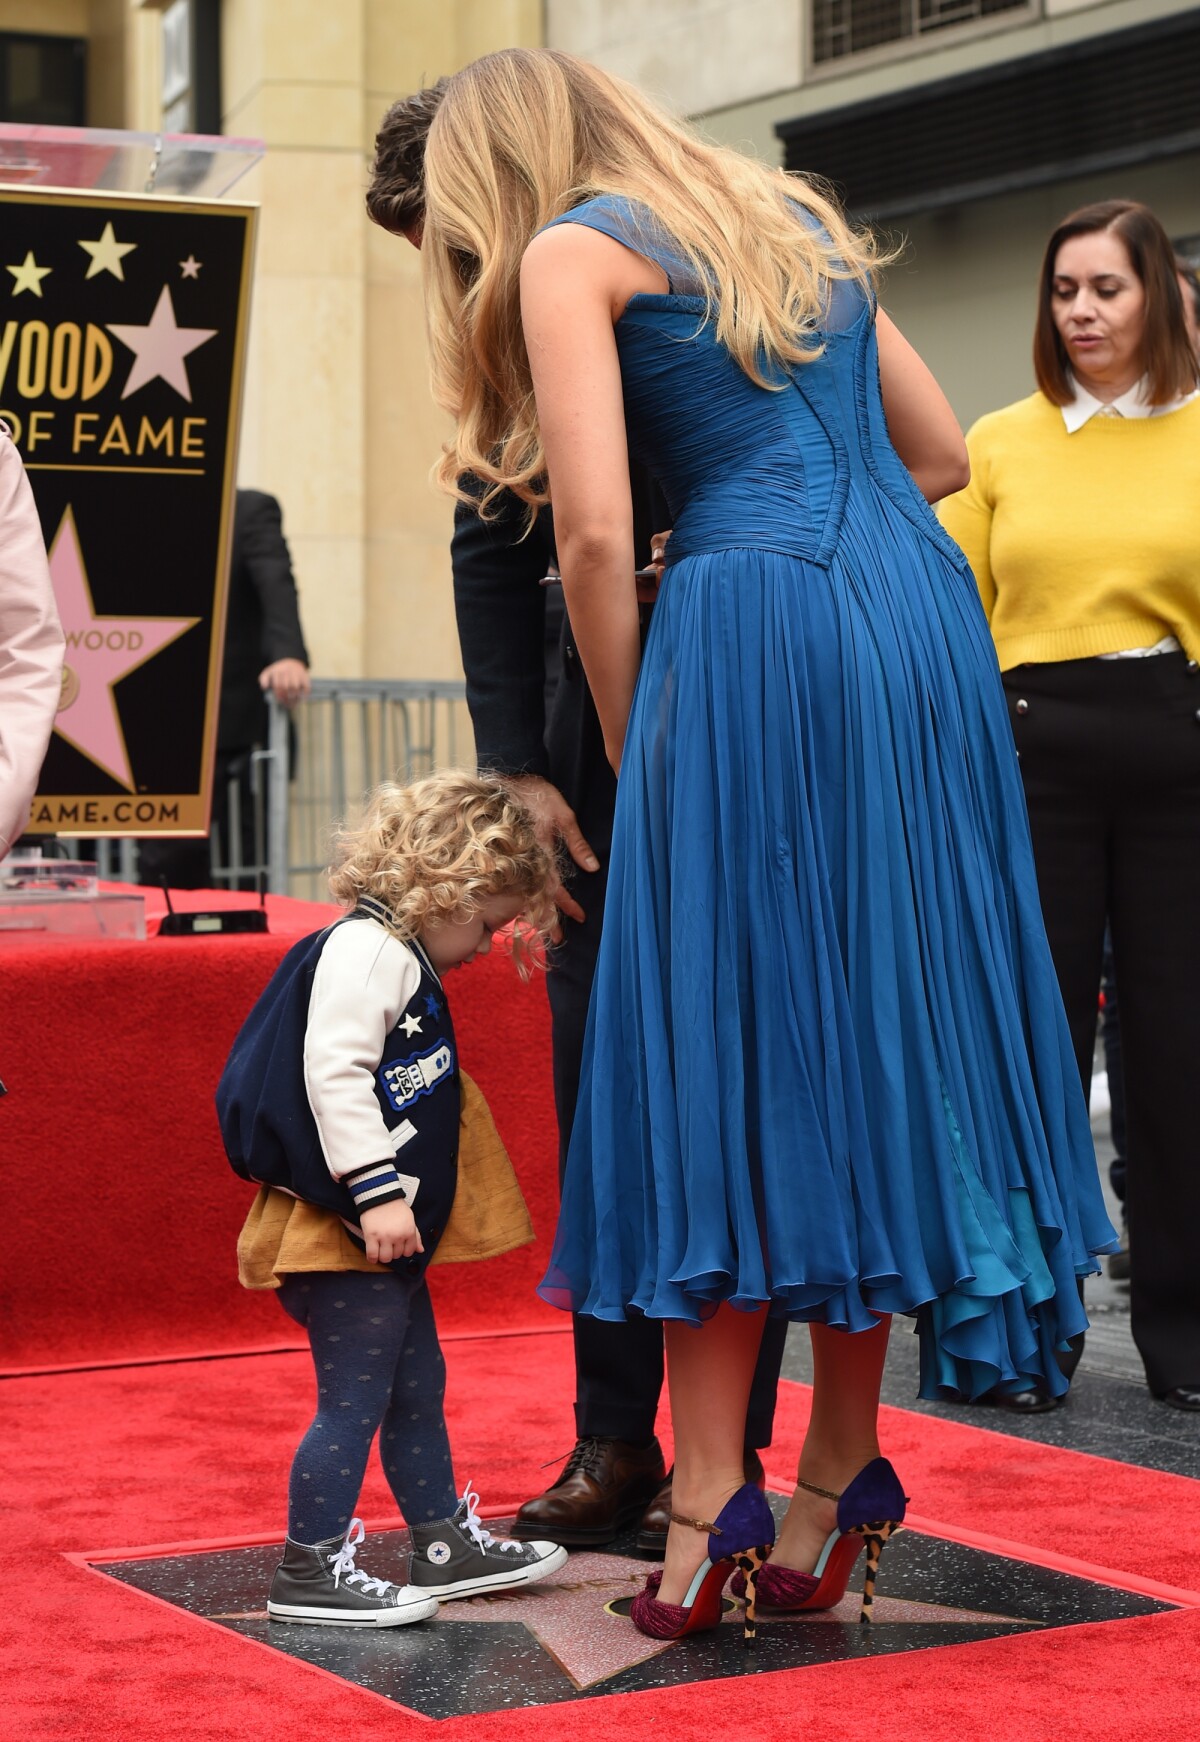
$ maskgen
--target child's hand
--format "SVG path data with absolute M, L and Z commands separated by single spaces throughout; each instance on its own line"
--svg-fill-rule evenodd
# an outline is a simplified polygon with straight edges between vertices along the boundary
M 363 1211 L 360 1222 L 368 1259 L 383 1264 L 424 1251 L 412 1211 L 407 1203 L 400 1199 Z

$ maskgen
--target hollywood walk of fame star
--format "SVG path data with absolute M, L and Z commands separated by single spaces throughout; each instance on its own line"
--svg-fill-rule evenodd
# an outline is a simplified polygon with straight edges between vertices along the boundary
M 422 1032 L 422 1023 L 421 1019 L 406 1014 L 399 1026 L 403 1026 L 407 1037 L 411 1038 L 413 1034 Z
M 614 1602 L 626 1607 L 645 1583 L 647 1563 L 620 1555 L 585 1552 L 572 1554 L 566 1567 L 532 1588 L 477 1597 L 446 1605 L 439 1613 L 438 1622 L 521 1623 L 580 1691 L 661 1654 L 677 1643 L 640 1635 L 625 1614 L 612 1612 Z M 879 1596 L 875 1605 L 875 1626 L 904 1623 L 993 1625 L 1006 1622 L 1030 1626 L 1013 1617 Z M 861 1597 L 850 1593 L 839 1607 L 828 1612 L 762 1617 L 760 1630 L 766 1626 L 857 1622 Z M 731 1602 L 722 1620 L 727 1624 L 742 1627 L 743 1606 Z
M 25 291 L 30 291 L 40 299 L 43 295 L 41 280 L 51 272 L 52 268 L 38 266 L 32 251 L 27 251 L 24 261 L 21 265 L 10 265 L 5 269 L 13 274 L 14 282 L 11 295 L 15 296 Z
M 427 1013 L 430 1017 L 435 1019 L 441 1014 L 441 1005 L 435 996 L 431 994 L 426 996 L 425 1001 L 425 1005 Z
M 92 256 L 85 277 L 90 279 L 102 272 L 109 272 L 119 280 L 124 281 L 123 257 L 135 249 L 137 244 L 117 242 L 111 220 L 106 223 L 99 239 L 93 241 L 79 240 L 78 245 Z
M 113 686 L 199 622 L 200 618 L 140 618 L 96 613 L 72 510 L 68 505 L 50 549 L 49 566 L 59 614 L 66 639 L 66 663 L 75 682 L 64 687 L 62 707 L 54 727 L 64 739 L 129 790 L 133 790 L 133 780 Z
M 164 285 L 149 324 L 142 326 L 108 323 L 108 330 L 135 353 L 135 359 L 121 397 L 126 398 L 160 376 L 190 404 L 192 396 L 184 358 L 217 334 L 215 329 L 180 328 L 176 322 L 169 287 Z
M 189 255 L 187 260 L 179 262 L 182 277 L 197 280 L 203 263 L 196 261 L 193 255 Z

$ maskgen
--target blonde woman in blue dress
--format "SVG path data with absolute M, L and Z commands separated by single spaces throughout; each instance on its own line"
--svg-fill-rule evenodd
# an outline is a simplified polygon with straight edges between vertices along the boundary
M 723 1583 L 781 1609 L 829 1607 L 866 1543 L 865 1619 L 881 1546 L 904 1515 L 905 1493 L 878 1445 L 876 1412 L 891 1314 L 914 1315 L 922 1343 L 921 1395 L 1063 1385 L 1053 1351 L 1084 1325 L 1076 1280 L 1114 1240 L 1101 1204 L 1089 1128 L 1041 919 L 1019 775 L 989 631 L 968 566 L 927 505 L 965 484 L 968 460 L 956 419 L 929 372 L 875 302 L 872 247 L 812 185 L 702 142 L 624 82 L 560 52 L 512 49 L 482 59 L 452 78 L 428 136 L 423 257 L 435 393 L 456 423 L 440 472 L 451 490 L 465 472 L 552 510 L 568 609 L 619 783 L 608 902 L 557 1239 L 541 1293 L 557 1305 L 609 1319 L 640 1312 L 664 1319 L 677 1461 L 665 1565 L 633 1606 L 637 1626 L 666 1638 L 716 1625 Z M 755 1354 L 767 1311 L 811 1325 L 815 1396 L 795 1493 L 773 1550 L 771 1511 L 742 1475 L 743 1424 Z M 644 656 L 640 654 L 628 469 L 631 451 L 663 485 L 674 516 L 667 565 Z

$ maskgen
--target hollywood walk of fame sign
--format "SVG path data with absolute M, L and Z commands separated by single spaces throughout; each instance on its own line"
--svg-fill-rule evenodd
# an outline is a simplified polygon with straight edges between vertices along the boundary
M 40 513 L 67 650 L 61 702 L 29 824 L 31 831 L 80 835 L 203 834 L 208 826 L 255 209 L 229 203 L 0 187 L 0 411 L 24 460 Z

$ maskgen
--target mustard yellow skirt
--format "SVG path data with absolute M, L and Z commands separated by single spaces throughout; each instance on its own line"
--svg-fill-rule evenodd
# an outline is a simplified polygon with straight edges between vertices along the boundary
M 471 1262 L 493 1257 L 533 1241 L 535 1233 L 512 1165 L 481 1091 L 465 1073 L 461 1073 L 462 1102 L 457 1185 L 452 1212 L 430 1263 Z M 337 1214 L 300 1201 L 281 1190 L 262 1186 L 255 1197 L 237 1242 L 239 1281 L 248 1289 L 278 1289 L 283 1275 L 320 1271 L 381 1271 L 389 1268 L 370 1262 L 352 1240 Z

